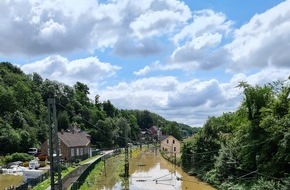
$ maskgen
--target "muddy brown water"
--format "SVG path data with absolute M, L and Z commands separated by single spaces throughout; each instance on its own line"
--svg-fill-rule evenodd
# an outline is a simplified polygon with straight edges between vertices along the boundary
M 118 190 L 122 189 L 139 190 L 213 190 L 216 189 L 207 184 L 200 181 L 196 178 L 187 174 L 180 168 L 175 166 L 171 163 L 165 160 L 160 154 L 151 150 L 142 153 L 135 158 L 130 159 L 129 170 L 130 176 L 127 181 L 123 178 L 120 178 L 118 174 L 119 172 L 117 168 L 122 164 L 123 164 L 122 159 L 110 159 L 106 161 L 106 172 L 104 172 L 101 178 L 96 183 L 88 186 L 93 186 L 92 189 L 107 190 Z
M 15 187 L 20 184 L 21 184 L 23 180 L 23 176 L 21 175 L 16 175 L 0 174 L 0 190 L 2 190 L 6 188 L 7 187 L 11 187 L 9 186 L 14 185 Z

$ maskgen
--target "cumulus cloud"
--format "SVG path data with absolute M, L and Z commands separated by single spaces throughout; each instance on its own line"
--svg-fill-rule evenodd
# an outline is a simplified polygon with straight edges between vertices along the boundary
M 158 44 L 160 43 L 160 38 L 181 26 L 185 25 L 187 20 L 191 18 L 190 9 L 182 2 L 174 0 L 167 1 L 159 0 L 149 0 L 132 1 L 128 0 L 118 1 L 107 1 L 100 3 L 94 0 L 88 0 L 80 2 L 73 0 L 62 0 L 50 1 L 30 0 L 20 1 L 13 0 L 9 1 L 1 1 L 0 11 L 4 16 L 0 18 L 1 29 L 0 32 L 0 54 L 7 56 L 16 55 L 44 55 L 81 50 L 89 51 L 93 53 L 96 50 L 103 50 L 106 48 L 112 48 L 116 54 L 121 56 L 134 54 L 141 55 L 155 54 L 159 52 Z M 126 51 L 121 50 L 128 47 Z M 136 47 L 136 51 L 130 51 L 135 49 Z
M 232 29 L 231 27 L 233 22 L 227 19 L 227 18 L 223 13 L 215 12 L 211 10 L 201 10 L 193 13 L 193 17 L 192 22 L 184 27 L 172 37 L 172 41 L 175 43 L 176 47 L 172 54 L 164 60 L 158 62 L 158 64 L 154 63 L 140 70 L 135 72 L 136 75 L 144 75 L 151 71 L 158 70 L 181 70 L 185 71 L 200 70 L 208 70 L 216 68 L 223 64 L 229 63 L 229 54 L 227 50 L 222 47 L 222 44 L 224 39 Z
M 227 62 L 227 53 L 224 49 L 220 47 L 224 37 L 231 29 L 232 21 L 228 21 L 225 15 L 221 13 L 210 10 L 204 10 L 200 11 L 196 11 L 194 14 L 192 23 L 183 28 L 183 30 L 174 36 L 173 41 L 178 45 L 176 49 L 172 54 L 170 58 L 170 64 L 179 65 L 181 69 L 190 65 L 194 69 L 202 69 L 206 70 L 214 68 L 219 66 Z
M 232 61 L 231 70 L 236 71 L 244 71 L 250 68 L 264 68 L 268 66 L 281 67 L 289 67 L 290 53 L 289 55 L 290 43 L 290 1 L 285 1 L 280 4 L 272 8 L 261 14 L 255 14 L 249 22 L 238 29 L 234 33 L 234 39 L 231 43 L 226 46 L 226 48 L 231 54 Z
M 108 87 L 105 89 L 99 91 L 100 95 L 104 100 L 109 99 L 119 108 L 124 109 L 148 109 L 170 120 L 188 124 L 194 126 L 202 126 L 209 116 L 219 116 L 226 112 L 235 111 L 240 105 L 243 98 L 243 94 L 242 89 L 238 88 L 239 83 L 244 81 L 252 85 L 263 85 L 278 80 L 284 80 L 289 77 L 290 69 L 278 68 L 266 68 L 266 69 L 248 75 L 243 73 L 234 74 L 230 80 L 226 82 L 222 82 L 217 79 L 200 80 L 194 79 L 187 81 L 181 81 L 176 77 L 171 76 L 163 77 L 156 77 L 144 78 L 131 82 L 122 82 L 117 85 Z
M 104 100 L 109 99 L 119 108 L 124 109 L 146 109 L 150 108 L 150 111 L 157 113 L 168 119 L 197 126 L 201 126 L 205 121 L 208 116 L 221 114 L 222 111 L 231 111 L 237 108 L 240 93 L 238 88 L 230 89 L 230 86 L 234 86 L 237 85 L 222 83 L 214 79 L 206 81 L 200 81 L 196 79 L 185 82 L 179 81 L 176 77 L 170 76 L 165 77 L 153 77 L 140 79 L 130 83 L 122 82 L 117 85 L 108 87 L 105 89 L 99 91 L 100 95 Z M 236 91 L 236 94 L 232 96 L 228 95 L 228 91 Z
M 69 85 L 73 85 L 78 81 L 86 83 L 90 85 L 99 81 L 101 81 L 114 75 L 116 71 L 121 67 L 112 65 L 108 63 L 102 63 L 99 59 L 95 57 L 90 57 L 71 61 L 61 56 L 57 55 L 55 56 L 50 56 L 42 60 L 27 64 L 23 65 L 21 68 L 24 72 L 29 73 L 37 72 L 39 74 L 44 78 L 47 78 L 51 80 L 57 80 L 65 83 Z
M 157 54 L 161 52 L 163 50 L 162 49 L 159 43 L 158 43 L 154 40 L 150 39 L 143 40 L 139 40 L 137 41 L 130 38 L 123 37 L 125 38 L 118 40 L 114 47 L 114 53 L 121 56 L 147 56 Z

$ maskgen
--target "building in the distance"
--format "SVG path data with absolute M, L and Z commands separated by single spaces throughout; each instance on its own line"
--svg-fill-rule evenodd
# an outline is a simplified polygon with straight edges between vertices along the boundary
M 171 135 L 167 136 L 163 136 L 162 140 L 161 138 L 160 147 L 161 151 L 165 151 L 163 152 L 171 154 L 175 154 L 179 155 L 180 154 L 181 146 L 181 142 Z
M 152 139 L 159 140 L 159 138 L 162 134 L 162 133 L 161 129 L 155 126 L 151 126 L 148 130 L 148 132 Z
M 75 159 L 80 159 L 82 160 L 88 158 L 90 155 L 91 147 L 90 136 L 86 133 L 82 131 L 77 129 L 72 129 L 74 130 L 70 130 L 59 132 L 58 133 L 59 142 L 60 148 L 59 153 L 64 161 L 72 161 Z M 50 156 L 49 143 L 47 139 L 42 145 L 41 149 L 41 153 Z

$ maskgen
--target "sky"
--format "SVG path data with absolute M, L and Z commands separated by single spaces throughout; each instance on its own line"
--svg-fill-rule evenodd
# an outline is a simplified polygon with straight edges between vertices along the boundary
M 290 73 L 290 1 L 274 0 L 239 1 L 215 0 L 186 0 L 182 1 L 174 0 L 56 0 L 49 1 L 35 0 L 0 0 L 0 61 L 7 61 L 20 67 L 26 74 L 37 73 L 45 79 L 55 80 L 72 86 L 78 81 L 86 84 L 90 89 L 90 97 L 93 101 L 95 95 L 100 95 L 100 101 L 110 100 L 117 109 L 130 109 L 149 110 L 171 121 L 175 121 L 197 127 L 201 127 L 210 116 L 219 116 L 226 112 L 233 112 L 239 107 L 243 98 L 242 90 L 236 87 L 242 80 L 252 85 L 262 85 L 269 82 L 287 79 Z

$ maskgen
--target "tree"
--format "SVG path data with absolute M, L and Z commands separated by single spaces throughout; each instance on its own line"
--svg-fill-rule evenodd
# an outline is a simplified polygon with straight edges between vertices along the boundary
M 116 116 L 116 109 L 110 101 L 111 100 L 106 100 L 108 101 L 104 101 L 103 104 L 103 109 L 106 113 L 108 117 L 112 117 L 112 118 Z
M 77 82 L 74 86 L 75 92 L 75 96 L 76 100 L 82 104 L 83 105 L 90 106 L 90 101 L 88 97 L 89 93 L 89 87 L 87 85 L 80 82 Z
M 34 140 L 31 138 L 31 134 L 27 131 L 26 130 L 22 130 L 19 132 L 20 136 L 20 141 L 21 147 L 20 145 L 18 150 L 21 152 L 27 152 L 30 147 L 33 147 L 34 143 L 33 145 Z
M 0 140 L 1 148 L 0 153 L 12 153 L 17 151 L 19 147 L 21 138 L 17 131 L 13 129 L 10 125 L 6 123 L 2 120 L 0 120 Z
M 13 112 L 17 109 L 17 104 L 16 99 L 12 90 L 10 89 L 6 90 L 4 87 L 0 86 L 0 116 L 4 116 L 6 113 Z
M 174 137 L 179 140 L 182 140 L 182 136 L 178 123 L 174 122 L 171 122 L 167 127 L 166 133 L 173 136 Z
M 26 124 L 26 120 L 24 119 L 23 115 L 20 111 L 16 110 L 14 113 L 12 122 L 14 130 L 15 129 L 19 129 L 24 128 L 25 124 Z
M 43 83 L 43 79 L 42 78 L 39 74 L 34 72 L 32 76 L 32 80 L 36 86 L 41 87 L 42 83 Z
M 250 122 L 250 126 L 246 127 L 247 133 L 246 139 L 241 139 L 241 144 L 248 144 L 250 141 L 253 146 L 249 146 L 242 151 L 240 157 L 245 161 L 241 162 L 244 163 L 243 167 L 248 170 L 252 171 L 257 169 L 257 158 L 259 155 L 261 150 L 258 143 L 264 138 L 265 133 L 264 129 L 260 127 L 260 123 L 262 118 L 262 110 L 268 107 L 269 103 L 273 100 L 273 96 L 272 87 L 269 85 L 264 85 L 263 87 L 257 86 L 254 87 L 244 82 L 239 83 L 239 87 L 244 89 L 244 94 L 245 96 L 244 101 L 244 105 L 246 106 L 248 113 L 248 119 Z
M 61 129 L 65 130 L 68 129 L 69 125 L 70 125 L 69 118 L 67 111 L 63 111 L 59 113 L 58 116 L 58 128 Z

